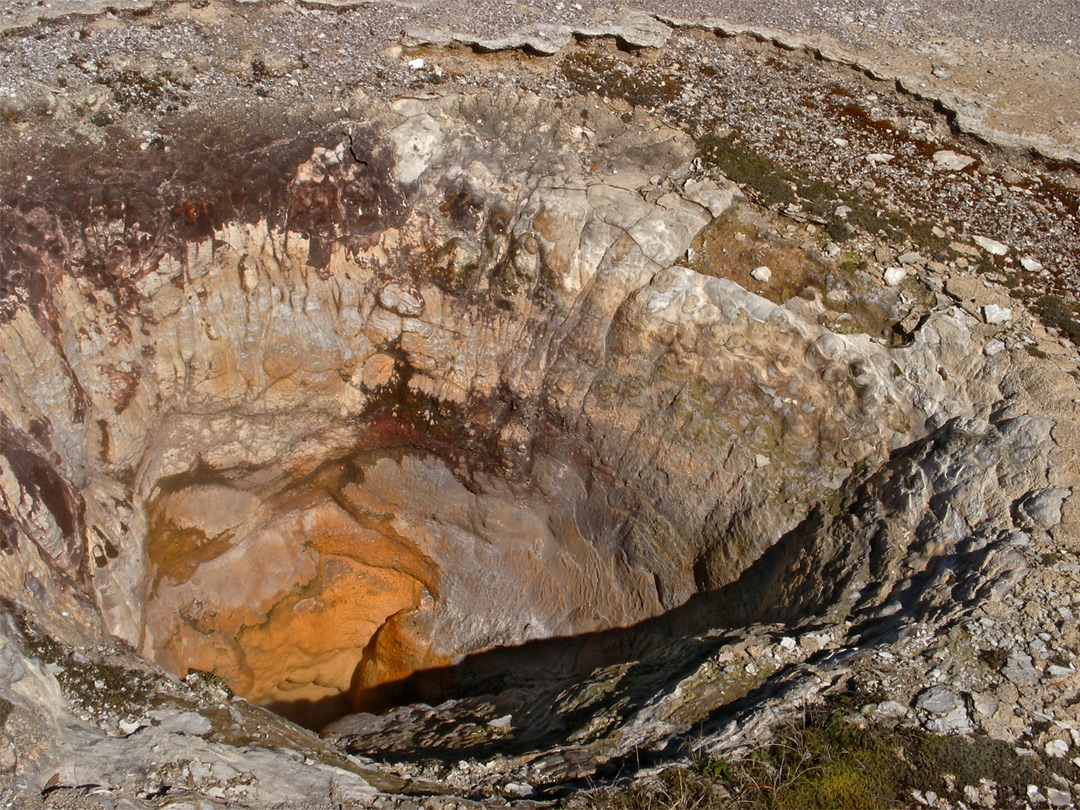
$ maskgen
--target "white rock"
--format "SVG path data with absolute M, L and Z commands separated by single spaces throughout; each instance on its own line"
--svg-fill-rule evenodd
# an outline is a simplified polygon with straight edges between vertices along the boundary
M 521 798 L 529 795 L 533 793 L 533 787 L 526 783 L 510 782 L 505 785 L 505 790 L 509 795 Z
M 989 324 L 1002 324 L 1007 323 L 1012 320 L 1013 312 L 1011 308 L 1002 307 L 995 304 L 988 304 L 983 307 L 984 320 Z
M 884 274 L 884 280 L 886 284 L 891 287 L 895 287 L 902 283 L 907 276 L 907 270 L 902 267 L 887 268 Z
M 1044 747 L 1046 754 L 1051 757 L 1058 758 L 1064 758 L 1068 753 L 1069 747 L 1068 743 L 1060 739 L 1055 739 L 1047 743 Z
M 971 165 L 976 162 L 975 158 L 948 150 L 943 150 L 936 152 L 933 156 L 933 161 L 939 168 L 950 171 L 959 171 Z
M 851 144 L 846 138 L 836 137 L 831 140 L 835 146 L 843 148 L 848 146 Z
M 511 727 L 512 721 L 512 715 L 509 714 L 495 719 L 488 722 L 489 726 L 494 728 L 507 729 Z
M 760 454 L 755 454 L 755 461 L 756 467 L 761 468 L 769 465 L 770 461 L 769 457 L 759 453 Z
M 902 717 L 907 715 L 908 711 L 906 706 L 894 700 L 886 700 L 876 706 L 875 714 L 881 717 Z
M 751 273 L 752 278 L 762 283 L 768 283 L 771 278 L 771 269 L 765 265 L 755 268 Z
M 1052 787 L 1047 787 L 1046 791 L 1047 799 L 1052 807 L 1069 807 L 1072 803 L 1072 799 L 1069 793 L 1060 789 Z
M 1033 257 L 1027 256 L 1021 258 L 1020 263 L 1024 269 L 1030 272 L 1039 272 L 1044 269 L 1044 265 Z
M 984 347 L 984 352 L 987 356 L 992 357 L 999 355 L 1005 351 L 1006 347 L 1005 343 L 996 339 L 992 339 L 987 341 Z
M 790 651 L 795 649 L 797 645 L 795 639 L 791 637 L 782 637 L 779 643 L 779 646 L 786 650 Z
M 390 132 L 389 136 L 393 144 L 395 156 L 395 165 L 394 172 L 400 182 L 406 185 L 415 181 L 441 153 L 442 149 L 443 134 L 440 125 L 432 118 L 425 114 L 413 118 Z
M 1003 256 L 1009 252 L 1009 246 L 995 240 L 980 236 L 974 236 L 973 241 L 984 250 L 993 255 Z
M 118 727 L 124 734 L 129 735 L 144 727 L 143 724 L 136 721 L 129 721 L 125 719 L 121 719 L 118 723 Z
M 413 70 L 418 70 L 422 69 L 425 65 L 424 59 L 420 58 L 416 58 L 408 61 L 408 67 Z
M 890 162 L 895 156 L 888 153 L 873 153 L 866 155 L 865 159 L 872 164 L 877 165 Z

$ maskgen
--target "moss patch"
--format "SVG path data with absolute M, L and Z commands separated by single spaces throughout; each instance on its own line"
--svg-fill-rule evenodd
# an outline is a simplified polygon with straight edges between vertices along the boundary
M 886 308 L 875 300 L 879 285 L 862 271 L 866 265 L 857 254 L 842 255 L 839 262 L 821 261 L 792 240 L 782 239 L 740 223 L 736 210 L 728 212 L 703 231 L 693 245 L 696 255 L 691 265 L 694 270 L 705 275 L 728 278 L 749 290 L 780 305 L 797 296 L 812 299 L 820 296 L 825 313 L 822 325 L 836 332 L 846 334 L 870 334 L 891 341 L 894 336 L 894 322 Z M 754 269 L 762 265 L 770 267 L 771 277 L 767 284 L 757 281 L 751 274 Z
M 1028 784 L 1053 785 L 1055 773 L 1075 782 L 1077 769 L 1069 762 L 1018 755 L 1011 745 L 984 737 L 940 736 L 921 731 L 865 723 L 857 711 L 868 698 L 857 695 L 837 696 L 781 731 L 775 741 L 736 761 L 698 755 L 691 764 L 668 767 L 657 779 L 623 788 L 605 788 L 569 802 L 567 807 L 594 807 L 603 810 L 635 810 L 649 808 L 766 808 L 770 810 L 912 807 L 914 791 L 933 791 L 954 805 L 965 800 L 964 787 L 992 796 L 998 807 L 1023 806 Z

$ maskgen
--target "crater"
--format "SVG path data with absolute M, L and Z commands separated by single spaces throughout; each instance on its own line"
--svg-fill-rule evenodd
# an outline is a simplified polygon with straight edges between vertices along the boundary
M 912 219 L 846 182 L 842 189 L 754 154 L 748 136 L 670 112 L 686 92 L 682 76 L 654 63 L 640 75 L 624 69 L 635 49 L 585 43 L 558 64 L 565 98 L 509 83 L 385 98 L 358 95 L 332 112 L 210 119 L 193 110 L 162 119 L 160 143 L 120 135 L 48 143 L 30 180 L 5 172 L 0 294 L 1 592 L 71 643 L 114 637 L 177 677 L 206 672 L 238 696 L 340 741 L 348 751 L 386 760 L 536 753 L 535 779 L 566 784 L 689 729 L 729 721 L 856 654 L 892 643 L 914 625 L 942 628 L 1012 588 L 1026 542 L 1070 524 L 1070 469 L 1051 460 L 1073 435 L 1032 402 L 1036 358 L 1005 325 L 1023 305 L 960 270 L 998 254 L 968 245 L 968 233 Z M 908 140 L 851 101 L 842 113 L 901 152 Z M 925 175 L 936 152 L 920 139 L 896 170 Z M 560 746 L 590 751 L 590 760 L 550 759 Z M 1071 352 L 1042 331 L 1038 351 Z M 425 58 L 481 59 L 429 47 Z M 1059 370 L 1046 378 L 1063 393 L 1073 379 Z M 719 83 L 720 68 L 694 76 Z

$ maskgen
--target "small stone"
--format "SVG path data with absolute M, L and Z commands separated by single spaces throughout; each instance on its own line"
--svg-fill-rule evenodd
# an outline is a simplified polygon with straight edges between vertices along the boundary
M 1013 312 L 1011 308 L 1004 307 L 994 304 L 988 304 L 982 308 L 986 323 L 996 325 L 1007 323 L 1012 320 Z
M 1059 739 L 1055 739 L 1045 744 L 1044 749 L 1048 756 L 1056 758 L 1064 758 L 1068 755 L 1069 746 L 1066 741 Z
M 875 714 L 881 717 L 892 717 L 896 718 L 906 716 L 908 711 L 906 706 L 894 700 L 886 700 L 876 706 Z
M 1021 267 L 1030 272 L 1039 272 L 1044 269 L 1044 265 L 1033 257 L 1026 256 L 1020 259 Z
M 895 156 L 889 153 L 872 153 L 865 156 L 865 158 L 870 164 L 879 165 L 890 162 Z
M 901 267 L 893 267 L 886 270 L 884 274 L 884 281 L 887 286 L 894 287 L 902 283 L 907 276 L 907 270 Z
M 846 139 L 841 137 L 836 137 L 831 140 L 835 146 L 843 148 L 849 146 L 850 142 Z
M 411 60 L 407 63 L 409 68 L 414 71 L 423 69 L 425 65 L 424 59 L 420 58 L 416 58 Z
M 751 277 L 763 284 L 768 283 L 771 279 L 771 269 L 767 266 L 762 265 L 751 271 Z
M 947 171 L 960 171 L 975 163 L 976 159 L 972 157 L 948 150 L 942 150 L 934 153 L 933 160 L 936 166 Z
M 996 339 L 992 339 L 987 341 L 984 347 L 984 353 L 989 357 L 993 357 L 999 355 L 1006 350 L 1006 343 Z
M 509 714 L 495 719 L 488 722 L 488 725 L 493 728 L 502 729 L 507 729 L 511 727 L 512 721 L 512 715 Z
M 995 240 L 980 236 L 974 236 L 973 241 L 980 247 L 987 252 L 993 255 L 1002 256 L 1006 255 L 1009 251 L 1009 246 Z
M 1036 785 L 1029 784 L 1026 791 L 1029 801 L 1033 803 L 1042 803 L 1046 801 L 1046 799 L 1041 793 Z
M 1067 791 L 1052 787 L 1047 787 L 1046 792 L 1047 800 L 1052 807 L 1069 807 L 1072 803 L 1071 795 Z
M 907 252 L 899 256 L 898 261 L 903 265 L 924 264 L 925 260 L 918 252 Z
M 755 464 L 757 468 L 762 468 L 769 465 L 770 461 L 769 457 L 762 454 L 755 454 Z
M 948 80 L 952 74 L 948 71 L 940 67 L 936 67 L 932 69 L 932 74 L 937 78 L 943 80 Z
M 794 638 L 790 637 L 782 637 L 779 643 L 779 646 L 788 651 L 792 651 L 796 648 L 797 644 Z
M 944 687 L 936 686 L 925 691 L 917 700 L 915 708 L 935 714 L 945 714 L 963 705 L 959 697 Z
M 520 798 L 531 795 L 533 792 L 533 787 L 527 783 L 510 782 L 505 785 L 506 793 L 512 796 Z
M 1013 653 L 1009 658 L 1002 672 L 1008 680 L 1014 684 L 1031 685 L 1038 683 L 1040 679 L 1038 671 L 1033 668 L 1031 656 L 1021 653 Z
M 1015 510 L 1023 520 L 1029 524 L 1042 529 L 1051 529 L 1060 524 L 1062 519 L 1062 509 L 1065 501 L 1071 494 L 1071 489 L 1060 487 L 1050 487 L 1035 491 L 1026 495 Z

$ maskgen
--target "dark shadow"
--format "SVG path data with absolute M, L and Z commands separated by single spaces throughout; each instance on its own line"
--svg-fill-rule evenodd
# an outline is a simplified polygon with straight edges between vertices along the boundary
M 511 689 L 529 689 L 546 684 L 581 678 L 600 668 L 631 661 L 642 661 L 669 651 L 673 644 L 715 631 L 759 623 L 790 623 L 816 613 L 833 603 L 847 582 L 841 562 L 814 549 L 824 515 L 817 510 L 767 550 L 734 582 L 715 591 L 695 594 L 686 603 L 666 613 L 631 626 L 566 637 L 548 638 L 513 647 L 502 647 L 471 655 L 455 666 L 421 671 L 407 678 L 360 693 L 358 702 L 369 711 L 380 711 L 392 706 L 418 702 L 433 704 L 447 699 L 495 694 Z
M 266 704 L 265 708 L 299 725 L 312 730 L 317 730 L 352 711 L 352 706 L 346 695 L 337 695 L 315 700 L 277 701 Z

